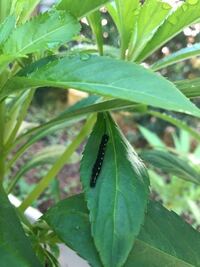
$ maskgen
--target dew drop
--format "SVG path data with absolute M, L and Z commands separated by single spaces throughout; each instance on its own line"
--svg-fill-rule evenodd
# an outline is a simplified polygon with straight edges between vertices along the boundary
M 173 16 L 169 17 L 168 22 L 169 20 L 169 23 L 173 24 L 171 25 L 176 25 L 177 21 L 177 18 L 176 17 L 172 15 Z
M 139 15 L 140 11 L 141 10 L 137 9 L 134 11 L 134 15 L 136 16 Z
M 74 53 L 72 53 L 74 54 L 70 53 L 68 56 L 69 59 L 73 59 L 78 55 Z
M 80 53 L 80 58 L 82 61 L 86 61 L 89 60 L 90 56 L 89 54 L 83 53 L 81 55 Z
M 56 47 L 60 46 L 60 42 L 53 41 L 55 42 L 49 42 L 47 45 L 49 49 L 52 49 Z
M 188 7 L 187 4 L 184 3 L 182 6 L 183 11 L 187 11 Z
M 167 10 L 171 9 L 171 6 L 167 3 L 165 2 L 162 4 L 162 8 Z
M 187 3 L 191 5 L 196 5 L 197 4 L 199 0 L 187 0 Z

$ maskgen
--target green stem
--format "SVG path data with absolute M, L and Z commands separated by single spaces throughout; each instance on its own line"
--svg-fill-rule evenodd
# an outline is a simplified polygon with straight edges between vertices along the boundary
M 17 183 L 21 177 L 21 175 L 19 171 L 12 179 L 9 185 L 8 186 L 7 190 L 6 188 L 6 193 L 8 194 L 12 193 L 11 192 L 14 188 Z
M 5 109 L 5 102 L 0 102 L 0 183 L 2 183 L 4 178 L 5 163 L 4 148 L 4 131 Z
M 125 43 L 123 39 L 124 38 L 122 34 L 121 39 L 121 48 L 120 46 L 121 54 L 121 59 L 124 60 L 126 59 L 126 47 Z
M 69 146 L 62 155 L 55 163 L 47 174 L 37 185 L 33 191 L 30 194 L 24 201 L 19 208 L 22 212 L 26 210 L 40 195 L 48 186 L 50 183 L 55 177 L 63 167 L 70 157 L 74 152 L 80 145 L 91 130 L 94 124 L 96 119 L 96 115 L 93 115 L 93 116 L 89 118 L 84 126 L 76 138 Z
M 17 122 L 7 142 L 6 141 L 5 149 L 7 153 L 9 152 L 8 149 L 8 147 L 12 147 L 12 145 L 15 140 L 19 129 L 21 125 L 27 114 L 27 111 L 29 107 L 35 92 L 35 89 L 31 89 L 25 101 L 24 102 L 20 111 L 20 113 L 17 119 Z

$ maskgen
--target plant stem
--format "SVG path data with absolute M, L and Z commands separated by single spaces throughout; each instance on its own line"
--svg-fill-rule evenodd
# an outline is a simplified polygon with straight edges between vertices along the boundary
M 123 39 L 124 38 L 122 34 L 121 39 L 121 46 L 120 44 L 121 48 L 120 46 L 121 54 L 121 59 L 124 60 L 126 59 L 126 48 L 125 43 Z
M 22 105 L 22 107 L 20 111 L 20 113 L 17 119 L 17 122 L 7 142 L 6 141 L 5 149 L 8 154 L 9 150 L 7 148 L 11 146 L 15 140 L 16 138 L 16 136 L 21 125 L 26 116 L 28 108 L 29 108 L 31 102 L 35 92 L 35 89 L 30 89 L 30 91 L 27 96 L 27 97 Z
M 5 160 L 4 153 L 4 131 L 5 109 L 5 105 L 4 101 L 2 102 L 0 102 L 0 183 L 2 184 L 4 177 Z
M 55 177 L 63 167 L 73 153 L 80 145 L 91 130 L 94 124 L 96 119 L 96 115 L 92 115 L 87 121 L 78 135 L 74 141 L 67 148 L 62 155 L 55 163 L 47 174 L 47 175 L 43 177 L 43 179 L 39 182 L 35 188 L 30 194 L 23 202 L 18 209 L 22 212 L 26 210 L 40 195 L 48 186 L 50 183 Z

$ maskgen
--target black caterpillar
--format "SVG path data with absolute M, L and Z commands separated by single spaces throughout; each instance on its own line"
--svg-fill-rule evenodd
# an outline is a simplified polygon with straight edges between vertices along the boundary
M 93 166 L 91 177 L 90 184 L 91 187 L 95 187 L 97 179 L 100 173 L 102 166 L 105 154 L 106 145 L 107 145 L 109 138 L 110 137 L 106 134 L 105 133 L 102 137 L 101 142 L 99 146 L 97 157 L 97 158 Z

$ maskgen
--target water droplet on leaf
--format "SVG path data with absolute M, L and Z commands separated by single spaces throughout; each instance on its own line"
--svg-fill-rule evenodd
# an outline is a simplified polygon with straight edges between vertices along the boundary
M 60 46 L 60 42 L 56 41 L 58 42 L 55 41 L 53 42 L 49 42 L 47 45 L 49 49 L 52 49 L 56 47 Z
M 169 17 L 168 22 L 169 20 L 169 23 L 173 24 L 171 25 L 176 25 L 177 21 L 177 18 L 176 17 L 172 15 L 173 16 Z
M 80 54 L 80 59 L 83 61 L 85 61 L 89 60 L 90 56 L 89 54 L 83 53 L 84 54 Z
M 187 3 L 191 5 L 196 5 L 197 4 L 199 0 L 187 0 Z
M 187 4 L 184 3 L 182 6 L 183 11 L 186 11 L 188 8 Z
M 134 11 L 134 15 L 136 16 L 139 15 L 140 11 L 141 10 L 137 9 Z
M 167 3 L 164 2 L 162 5 L 162 8 L 167 10 L 171 9 L 171 6 Z

